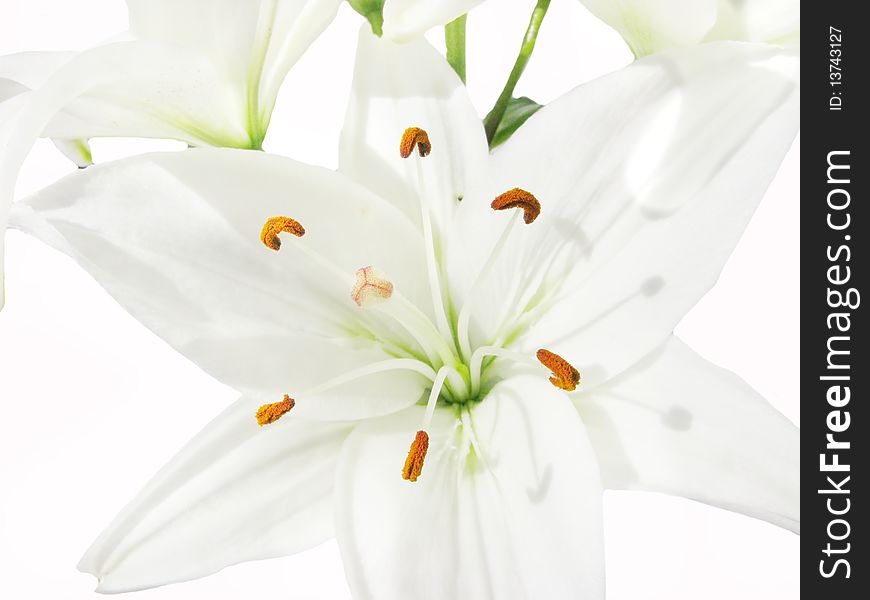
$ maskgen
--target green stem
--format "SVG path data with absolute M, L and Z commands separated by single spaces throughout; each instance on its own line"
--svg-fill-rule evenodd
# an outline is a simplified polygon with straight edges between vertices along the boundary
M 447 58 L 448 62 L 464 83 L 466 82 L 466 27 L 467 15 L 462 15 L 445 26 L 445 37 L 447 52 Z
M 532 15 L 521 46 L 520 51 L 509 77 L 499 97 L 484 122 L 487 139 L 491 142 L 512 98 L 516 86 L 533 52 L 539 30 L 550 4 L 550 0 L 538 0 Z

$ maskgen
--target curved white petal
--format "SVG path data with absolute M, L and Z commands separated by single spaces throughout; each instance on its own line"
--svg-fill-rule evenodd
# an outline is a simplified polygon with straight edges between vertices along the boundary
M 646 490 L 678 495 L 749 515 L 798 532 L 800 527 L 799 465 L 799 430 L 737 376 L 706 361 L 676 338 L 671 338 L 664 346 L 618 377 L 589 392 L 576 395 L 574 399 L 598 456 L 604 482 L 608 488 Z
M 358 600 L 395 600 L 413 598 L 424 600 L 456 600 L 552 598 L 604 598 L 601 490 L 597 468 L 583 426 L 569 400 L 541 377 L 519 376 L 500 382 L 462 423 L 450 409 L 439 409 L 429 431 L 431 445 L 419 480 L 415 484 L 401 479 L 402 464 L 424 412 L 419 408 L 365 423 L 354 430 L 343 449 L 337 473 L 336 494 L 336 532 L 350 586 Z M 469 447 L 471 434 L 476 437 L 478 450 Z
M 149 588 L 205 576 L 237 563 L 293 554 L 332 537 L 332 488 L 339 451 L 351 427 L 343 424 L 316 424 L 286 417 L 267 427 L 259 428 L 255 418 L 258 403 L 245 398 L 236 402 L 213 421 L 156 475 L 89 548 L 78 568 L 99 577 L 98 593 L 117 593 Z
M 196 144 L 236 147 L 256 147 L 261 143 L 282 80 L 294 62 L 335 17 L 340 0 L 256 0 L 249 2 L 189 0 L 129 0 L 131 28 L 126 41 L 99 46 L 71 59 L 66 53 L 32 53 L 29 62 L 42 74 L 47 64 L 59 67 L 51 78 L 34 75 L 34 68 L 23 69 L 50 88 L 43 93 L 49 100 L 39 107 L 40 121 L 52 118 L 62 107 L 79 118 L 71 122 L 65 119 L 49 124 L 47 134 L 62 138 L 111 136 L 170 137 Z
M 76 53 L 66 52 L 27 52 L 12 55 L 0 56 L 0 103 L 20 94 L 30 91 L 43 85 L 50 76 L 74 57 Z M 68 139 L 54 139 L 57 148 L 79 167 L 89 166 L 92 162 L 90 148 L 86 140 Z M 65 113 L 57 116 L 58 121 L 69 119 L 69 115 Z M 8 115 L 0 118 L 0 126 L 2 121 L 12 117 Z M 22 108 L 27 104 L 23 103 Z
M 42 86 L 50 76 L 76 56 L 75 52 L 23 52 L 9 55 L 0 56 L 0 80 L 9 80 L 14 81 L 29 89 L 33 89 Z M 4 95 L 0 91 L 0 99 Z
M 341 138 L 340 171 L 397 205 L 417 223 L 420 219 L 420 198 L 426 203 L 437 225 L 446 223 L 458 204 L 458 200 L 466 196 L 473 181 L 484 176 L 488 151 L 483 127 L 462 83 L 443 57 L 423 39 L 400 45 L 374 36 L 367 25 L 360 32 L 352 92 Z M 427 130 L 432 146 L 431 155 L 421 159 L 415 152 L 408 160 L 400 158 L 399 147 L 403 132 L 411 126 Z M 424 179 L 421 187 L 418 166 Z
M 672 47 L 699 43 L 713 27 L 717 20 L 719 0 L 580 0 L 584 5 L 596 16 L 619 32 L 636 56 L 640 57 Z
M 127 0 L 130 14 L 130 33 L 138 39 L 160 42 L 172 46 L 183 47 L 208 58 L 215 66 L 217 73 L 250 101 L 260 104 L 246 107 L 258 114 L 250 115 L 258 119 L 257 127 L 266 126 L 280 86 L 289 70 L 307 48 L 331 22 L 337 13 L 341 0 L 204 0 Z
M 39 88 L 28 95 L 27 103 L 4 123 L 0 133 L 0 239 L 4 233 L 19 171 L 36 140 L 42 135 L 63 139 L 81 139 L 103 135 L 137 135 L 202 141 L 203 136 L 216 141 L 195 125 L 198 119 L 223 123 L 221 115 L 228 114 L 226 110 L 214 112 L 202 104 L 203 98 L 188 93 L 187 81 L 210 81 L 211 67 L 203 59 L 182 55 L 158 44 L 126 41 L 109 44 L 79 54 L 50 76 Z M 228 99 L 206 85 L 200 89 L 204 96 L 212 95 L 215 105 L 222 105 Z M 109 97 L 84 97 L 95 90 L 105 92 Z M 235 139 L 243 145 L 248 136 L 243 134 Z M 0 266 L 3 262 L 3 250 L 0 242 Z M 0 308 L 4 292 L 0 288 Z M 231 142 L 221 145 L 237 145 Z
M 509 340 L 525 333 L 518 343 L 525 351 L 545 347 L 568 358 L 584 374 L 584 386 L 596 385 L 631 365 L 663 342 L 680 318 L 713 284 L 794 137 L 798 121 L 798 94 L 793 72 L 798 60 L 771 46 L 723 42 L 702 45 L 689 51 L 667 51 L 638 61 L 621 71 L 582 86 L 538 112 L 493 156 L 493 193 L 516 186 L 533 192 L 543 205 L 540 217 L 530 226 L 518 226 L 502 251 L 487 285 L 476 300 L 474 322 L 482 325 L 477 337 L 483 344 L 496 335 L 498 319 Z M 485 202 L 463 202 L 454 228 L 461 241 L 450 245 L 459 249 L 451 257 L 450 272 L 457 275 L 452 289 L 465 296 L 501 231 L 504 216 L 494 215 Z M 514 307 L 530 307 L 524 321 L 518 321 Z
M 383 8 L 384 22 L 383 27 L 384 37 L 396 41 L 407 41 L 419 36 L 435 26 L 444 25 L 464 14 L 482 2 L 484 0 L 441 0 L 434 2 L 430 0 L 385 0 Z
M 417 266 L 422 263 L 420 241 L 412 226 L 391 206 L 333 171 L 305 166 L 285 158 L 250 151 L 201 149 L 175 153 L 145 155 L 76 172 L 16 206 L 13 223 L 73 257 L 138 319 L 220 381 L 269 401 L 277 401 L 285 392 L 298 399 L 300 412 L 330 418 L 348 419 L 389 412 L 414 404 L 423 390 L 420 376 L 403 371 L 371 376 L 303 401 L 296 396 L 345 372 L 391 357 L 370 342 L 363 329 L 369 315 L 350 298 L 356 269 L 373 263 L 390 275 L 398 290 L 407 290 L 410 297 L 421 288 Z M 268 217 L 290 215 L 307 227 L 305 238 L 288 237 L 277 254 L 260 243 L 260 231 Z M 304 245 L 331 262 L 340 274 L 312 260 L 300 249 Z

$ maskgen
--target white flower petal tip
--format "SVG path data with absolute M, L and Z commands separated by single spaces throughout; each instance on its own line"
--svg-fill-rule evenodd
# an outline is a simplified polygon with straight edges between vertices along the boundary
M 345 424 L 319 424 L 284 418 L 263 429 L 256 422 L 258 402 L 243 398 L 222 413 L 165 466 L 91 546 L 78 565 L 79 570 L 98 577 L 97 592 L 109 594 L 136 591 L 202 577 L 239 562 L 277 557 L 299 552 L 328 539 L 332 534 L 331 503 L 334 468 L 340 448 L 352 427 Z
M 686 497 L 764 520 L 800 534 L 800 495 L 799 430 L 737 376 L 704 360 L 676 338 L 672 338 L 663 347 L 618 377 L 574 399 L 597 453 L 606 487 L 661 492 Z
M 352 591 L 359 600 L 397 600 L 411 597 L 426 600 L 496 598 L 507 600 L 533 597 L 550 598 L 603 598 L 602 493 L 597 466 L 582 425 L 568 399 L 543 377 L 519 376 L 501 381 L 483 402 L 462 415 L 450 410 L 437 410 L 425 439 L 431 440 L 423 467 L 411 473 L 417 480 L 413 483 L 402 478 L 402 465 L 424 412 L 417 408 L 360 425 L 347 440 L 338 469 L 336 495 L 337 537 Z

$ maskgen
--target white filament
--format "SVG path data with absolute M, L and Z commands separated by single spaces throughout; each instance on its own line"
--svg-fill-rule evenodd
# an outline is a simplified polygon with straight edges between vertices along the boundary
M 502 249 L 506 243 L 516 223 L 520 217 L 520 211 L 515 211 L 516 214 L 512 215 L 498 240 L 491 251 L 484 265 L 479 272 L 463 305 L 457 323 L 457 335 L 462 355 L 467 358 L 471 355 L 471 344 L 469 336 L 469 324 L 475 297 L 479 292 L 483 283 L 494 265 Z
M 434 382 L 437 376 L 434 370 L 428 365 L 421 361 L 414 359 L 403 358 L 399 359 L 392 359 L 376 362 L 347 372 L 319 385 L 310 388 L 298 394 L 298 400 L 318 394 L 366 376 L 393 370 L 408 370 L 416 372 Z
M 437 373 L 432 386 L 428 400 L 421 429 L 427 432 L 430 425 L 436 408 L 438 399 L 442 389 L 448 376 L 452 373 L 459 376 L 459 373 L 451 367 L 443 366 Z
M 426 190 L 422 168 L 422 157 L 416 157 L 415 160 L 420 197 L 421 215 L 424 237 L 428 277 L 434 312 L 438 329 L 442 336 L 447 339 L 451 339 L 451 333 L 445 310 L 443 298 L 443 292 L 441 288 L 437 260 L 435 254 L 434 238 L 431 219 L 427 205 Z

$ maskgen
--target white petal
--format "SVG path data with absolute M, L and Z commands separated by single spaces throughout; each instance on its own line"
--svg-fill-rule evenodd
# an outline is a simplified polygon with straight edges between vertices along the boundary
M 62 109 L 78 118 L 74 121 L 51 121 L 44 132 L 55 137 L 98 137 L 125 136 L 179 139 L 197 145 L 249 147 L 253 144 L 249 129 L 247 99 L 238 89 L 243 82 L 231 81 L 210 58 L 190 48 L 147 40 L 136 40 L 111 43 L 79 54 L 46 81 L 40 92 L 48 98 L 43 109 L 49 118 L 48 111 Z
M 384 37 L 396 41 L 407 41 L 419 36 L 435 26 L 445 25 L 480 4 L 484 0 L 441 0 L 434 2 L 430 0 L 386 0 L 383 7 L 384 21 L 383 29 Z
M 349 107 L 342 133 L 339 170 L 395 204 L 416 221 L 420 220 L 420 198 L 424 199 L 437 224 L 446 222 L 461 198 L 467 195 L 472 181 L 483 177 L 488 151 L 482 124 L 471 103 L 464 86 L 443 57 L 423 39 L 401 45 L 375 37 L 366 25 L 360 31 L 355 74 Z M 399 147 L 403 132 L 411 126 L 427 130 L 432 146 L 431 155 L 421 159 L 416 153 L 406 160 L 399 156 Z M 424 177 L 422 189 L 418 177 L 418 164 Z
M 227 145 L 246 145 L 247 133 L 243 130 L 228 133 L 223 116 L 236 113 L 238 109 L 225 107 L 227 99 L 208 83 L 214 81 L 210 66 L 198 58 L 185 56 L 157 44 L 142 42 L 120 42 L 107 45 L 79 54 L 50 76 L 39 89 L 29 94 L 27 104 L 0 128 L 0 236 L 5 235 L 5 226 L 19 171 L 36 140 L 42 135 L 64 139 L 83 139 L 103 135 L 124 135 L 177 138 L 192 141 L 216 142 L 217 138 L 203 132 L 195 123 L 221 123 Z M 106 93 L 106 97 L 83 97 L 96 90 Z M 190 93 L 189 81 L 203 84 Z M 211 96 L 211 104 L 205 106 L 202 99 Z M 0 242 L 0 266 L 3 261 L 3 250 Z M 0 308 L 4 292 L 0 288 Z M 214 105 L 223 108 L 214 112 Z
M 0 57 L 0 103 L 15 96 L 39 87 L 55 72 L 75 56 L 75 53 L 65 52 L 28 52 Z M 90 149 L 87 140 L 63 139 L 57 139 L 53 141 L 58 149 L 74 162 L 78 167 L 85 167 L 92 164 Z M 56 119 L 62 121 L 70 116 L 66 114 L 60 114 Z
M 584 5 L 596 16 L 619 32 L 638 58 L 671 47 L 695 44 L 701 41 L 714 25 L 718 15 L 718 0 L 580 0 Z
M 149 588 L 201 577 L 240 562 L 276 557 L 299 552 L 332 537 L 332 487 L 339 450 L 351 428 L 347 425 L 310 423 L 286 417 L 267 427 L 259 428 L 255 418 L 258 403 L 242 398 L 214 420 L 156 475 L 89 548 L 78 568 L 99 577 L 98 593 L 117 593 Z
M 541 377 L 519 376 L 500 382 L 473 412 L 463 425 L 451 409 L 439 409 L 429 430 L 431 445 L 419 480 L 415 484 L 401 479 L 401 468 L 424 412 L 418 408 L 361 425 L 352 433 L 342 451 L 336 483 L 336 532 L 350 586 L 358 600 L 394 600 L 412 598 L 423 600 L 455 600 L 551 598 L 604 598 L 601 492 L 598 470 L 582 424 L 568 399 Z M 469 449 L 469 435 L 475 435 L 481 454 Z
M 31 60 L 42 74 L 50 64 L 63 67 L 50 78 L 29 76 L 46 84 L 46 100 L 37 103 L 40 130 L 62 108 L 78 117 L 71 122 L 65 118 L 48 126 L 47 134 L 61 138 L 82 138 L 106 136 L 167 137 L 198 144 L 234 147 L 248 147 L 260 145 L 281 83 L 288 70 L 335 16 L 340 0 L 295 1 L 207 2 L 200 0 L 129 0 L 131 22 L 130 41 L 111 43 L 82 53 L 71 60 L 64 54 L 34 53 Z
M 800 31 L 800 0 L 719 0 L 719 14 L 716 25 L 706 39 L 733 40 L 776 43 L 799 43 Z
M 480 340 L 495 336 L 495 319 L 502 316 L 510 328 L 517 322 L 506 310 L 536 302 L 527 336 L 519 341 L 524 349 L 548 348 L 568 358 L 584 374 L 584 386 L 594 385 L 630 366 L 664 341 L 678 321 L 713 283 L 790 145 L 798 123 L 797 87 L 789 70 L 798 62 L 772 46 L 726 43 L 705 44 L 689 51 L 669 51 L 638 61 L 624 70 L 582 86 L 538 112 L 493 156 L 494 192 L 518 186 L 535 194 L 543 207 L 537 222 L 515 229 L 476 308 L 474 322 L 481 324 Z M 450 274 L 459 274 L 452 288 L 462 295 L 470 286 L 501 230 L 502 217 L 493 214 L 485 202 L 462 202 L 455 229 L 463 241 L 451 245 L 464 250 L 451 256 Z
M 261 104 L 258 117 L 266 125 L 281 84 L 288 71 L 307 48 L 331 22 L 337 13 L 341 0 L 221 0 L 128 0 L 131 34 L 137 38 L 186 48 L 209 59 L 214 65 L 219 75 L 234 84 L 234 88 L 247 95 L 253 86 L 259 93 L 258 100 Z
M 274 401 L 286 392 L 292 396 L 354 368 L 390 357 L 363 337 L 351 337 L 368 314 L 354 304 L 350 296 L 356 268 L 374 263 L 388 273 L 399 290 L 419 291 L 420 241 L 410 224 L 395 209 L 333 171 L 306 166 L 284 158 L 251 151 L 199 149 L 177 153 L 147 155 L 98 166 L 71 175 L 15 207 L 14 224 L 75 258 L 133 315 L 215 377 L 237 389 Z M 347 419 L 390 412 L 415 403 L 423 389 L 419 376 L 402 372 L 372 376 L 316 397 L 318 403 L 300 403 L 300 413 L 321 406 L 323 416 Z M 276 214 L 297 218 L 308 229 L 304 238 L 287 238 L 280 253 L 266 248 L 258 239 L 264 222 Z M 347 274 L 347 281 L 311 260 L 294 245 L 296 241 L 320 253 Z
M 646 490 L 678 495 L 749 515 L 798 532 L 800 527 L 799 468 L 799 430 L 737 376 L 706 361 L 676 338 L 671 338 L 664 346 L 618 377 L 588 393 L 577 394 L 575 401 L 599 458 L 604 482 L 608 488 Z
M 50 76 L 76 56 L 75 52 L 24 52 L 8 55 L 0 56 L 0 80 L 6 79 L 17 82 L 29 90 L 42 86 Z M 0 92 L 0 99 L 4 94 Z

